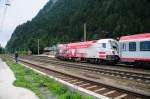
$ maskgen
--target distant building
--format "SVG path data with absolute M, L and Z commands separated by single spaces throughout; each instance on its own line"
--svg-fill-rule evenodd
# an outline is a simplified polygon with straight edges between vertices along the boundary
M 51 46 L 53 47 L 45 47 L 44 49 L 44 53 L 42 54 L 51 55 L 55 55 L 56 51 L 56 46 Z

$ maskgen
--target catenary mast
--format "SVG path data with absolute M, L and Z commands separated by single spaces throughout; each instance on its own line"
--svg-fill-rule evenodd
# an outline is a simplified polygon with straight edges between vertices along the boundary
M 4 31 L 3 30 L 3 27 L 5 20 L 7 10 L 8 6 L 12 5 L 10 4 L 10 0 L 5 0 L 4 3 L 5 5 L 4 11 L 2 15 L 2 17 L 0 25 L 0 32 Z M 3 2 L 2 0 L 0 2 Z

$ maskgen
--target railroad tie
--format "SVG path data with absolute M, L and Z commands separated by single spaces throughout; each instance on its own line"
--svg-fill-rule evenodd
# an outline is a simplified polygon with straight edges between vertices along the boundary
M 82 81 L 78 81 L 80 82 L 71 83 L 74 84 L 78 84 L 84 82 Z
M 98 86 L 96 85 L 92 85 L 94 86 L 90 86 L 85 89 L 90 89 Z
M 127 94 L 123 94 L 121 95 L 114 98 L 115 99 L 120 99 L 127 96 Z
M 66 78 L 62 79 L 67 81 L 69 80 L 72 80 L 74 78 Z
M 90 85 L 90 83 L 87 83 L 79 85 L 81 87 L 86 85 Z
M 138 99 L 142 99 L 140 98 L 135 98 Z
M 69 81 L 67 82 L 72 82 L 79 81 L 77 79 L 73 79 Z
M 67 77 L 61 76 L 56 76 L 56 77 L 61 79 L 65 79 Z
M 105 96 L 113 93 L 117 91 L 116 90 L 112 90 L 112 91 L 107 92 L 102 95 L 106 95 Z
M 101 88 L 93 91 L 96 92 L 101 91 L 107 89 L 103 87 L 104 88 Z

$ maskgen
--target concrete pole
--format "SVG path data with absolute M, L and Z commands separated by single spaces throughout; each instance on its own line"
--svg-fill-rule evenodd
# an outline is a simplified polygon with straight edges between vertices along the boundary
M 39 54 L 39 38 L 38 40 L 38 56 Z
M 84 41 L 86 41 L 86 23 L 84 23 Z

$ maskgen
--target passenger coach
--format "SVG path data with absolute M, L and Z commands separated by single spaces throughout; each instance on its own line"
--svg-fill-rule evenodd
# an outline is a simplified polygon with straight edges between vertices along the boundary
M 121 37 L 119 43 L 119 54 L 121 61 L 129 63 L 134 63 L 136 65 L 149 64 L 150 62 L 150 33 L 146 33 L 142 34 L 138 34 L 134 35 L 126 36 Z

